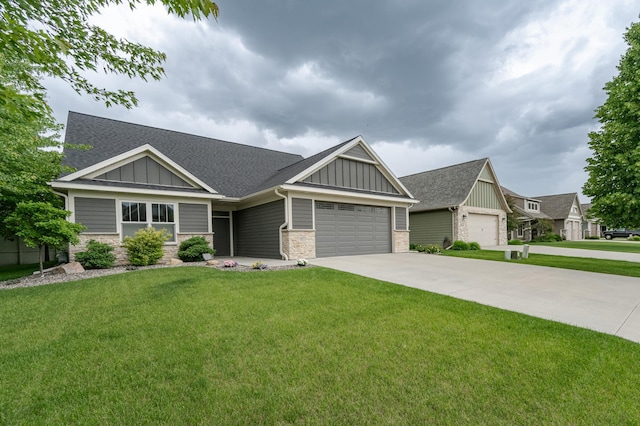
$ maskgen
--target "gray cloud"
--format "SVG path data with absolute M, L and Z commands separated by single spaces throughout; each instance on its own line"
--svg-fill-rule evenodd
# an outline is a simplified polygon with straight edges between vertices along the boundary
M 143 106 L 131 112 L 111 109 L 71 96 L 58 83 L 48 82 L 54 107 L 61 120 L 69 109 L 216 137 L 221 130 L 246 138 L 240 142 L 285 149 L 308 155 L 321 149 L 318 139 L 332 144 L 361 133 L 370 144 L 388 143 L 408 147 L 412 154 L 392 149 L 388 161 L 398 176 L 484 156 L 490 156 L 503 184 L 517 191 L 537 195 L 542 193 L 580 191 L 588 131 L 594 128 L 593 110 L 606 99 L 601 87 L 616 73 L 615 66 L 624 49 L 621 37 L 625 27 L 637 16 L 636 6 L 625 0 L 617 0 L 608 6 L 604 24 L 597 26 L 597 9 L 591 17 L 574 0 L 517 2 L 457 0 L 453 1 L 320 2 L 220 0 L 220 22 L 209 22 L 191 31 L 171 26 L 159 45 L 168 55 L 166 80 L 146 84 L 105 76 L 105 83 L 134 87 Z M 608 34 L 587 31 L 566 34 L 558 49 L 544 37 L 559 13 L 569 21 L 574 18 Z M 436 145 L 449 147 L 440 151 L 439 164 L 427 157 Z M 402 161 L 402 156 L 425 154 L 425 163 Z M 601 46 L 593 40 L 609 40 Z M 570 32 L 573 22 L 565 23 Z

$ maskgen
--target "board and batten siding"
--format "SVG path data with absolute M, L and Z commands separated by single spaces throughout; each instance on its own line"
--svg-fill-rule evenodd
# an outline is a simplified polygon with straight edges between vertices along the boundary
M 140 183 L 179 187 L 193 188 L 192 186 L 174 173 L 161 165 L 150 157 L 144 157 L 107 172 L 95 177 L 94 179 L 111 181 Z
M 238 211 L 234 213 L 235 245 L 235 255 L 239 256 L 273 258 L 280 258 L 279 235 L 279 228 L 285 221 L 284 200 L 280 200 Z
M 91 233 L 117 233 L 116 212 L 116 199 L 75 197 L 74 202 L 75 222 L 84 225 L 86 228 L 84 232 Z
M 303 180 L 307 183 L 364 190 L 387 193 L 399 194 L 399 192 L 383 174 L 379 171 L 375 165 L 347 159 L 338 158 Z
M 495 186 L 493 183 L 478 180 L 475 184 L 473 189 L 465 205 L 472 207 L 476 207 L 499 210 L 504 209 L 497 194 Z
M 292 198 L 292 229 L 296 229 L 313 230 L 313 201 L 310 199 Z
M 410 214 L 409 218 L 410 232 L 410 244 L 436 244 L 442 246 L 445 237 L 453 240 L 452 230 L 453 213 L 446 209 L 427 212 L 421 212 Z
M 406 212 L 406 208 L 402 207 L 395 207 L 395 230 L 407 230 Z
M 179 203 L 179 232 L 186 233 L 208 233 L 209 221 L 208 208 L 206 204 Z

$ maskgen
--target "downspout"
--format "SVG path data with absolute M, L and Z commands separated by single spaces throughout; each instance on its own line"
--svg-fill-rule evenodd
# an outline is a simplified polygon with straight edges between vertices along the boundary
M 287 227 L 289 222 L 288 215 L 287 197 L 279 192 L 277 187 L 274 194 L 284 199 L 285 222 L 279 227 L 279 250 L 280 254 L 284 260 L 289 260 L 287 254 L 283 252 L 282 245 L 282 233 L 284 228 Z
M 69 210 L 69 204 L 68 195 L 66 194 L 55 191 L 52 190 L 53 193 L 63 198 L 65 203 L 65 210 Z

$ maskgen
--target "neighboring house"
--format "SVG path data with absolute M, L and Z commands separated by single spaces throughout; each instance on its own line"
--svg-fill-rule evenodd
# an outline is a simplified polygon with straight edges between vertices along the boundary
M 143 227 L 165 228 L 172 236 L 165 246 L 165 260 L 176 255 L 178 243 L 192 236 L 203 235 L 217 251 L 216 255 L 290 259 L 408 251 L 408 207 L 417 202 L 360 135 L 306 159 L 298 155 L 70 112 L 66 129 L 66 143 L 93 146 L 90 150 L 65 149 L 65 163 L 78 170 L 60 177 L 50 185 L 65 198 L 71 221 L 85 225 L 80 244 L 70 248 L 71 256 L 84 249 L 90 238 L 114 245 L 120 264 L 126 259 L 121 241 Z
M 500 188 L 499 183 L 489 158 L 482 159 L 402 177 L 400 180 L 415 197 L 421 201 L 409 210 L 410 242 L 414 244 L 437 244 L 442 245 L 445 239 L 453 240 L 476 241 L 482 246 L 492 246 L 507 243 L 506 215 L 510 210 Z
M 511 199 L 513 203 L 513 211 L 517 214 L 518 225 L 517 229 L 510 231 L 509 239 L 518 239 L 524 241 L 530 241 L 534 236 L 532 233 L 533 226 L 539 219 L 552 219 L 542 211 L 541 202 L 539 199 L 525 197 L 514 192 L 505 187 L 501 187 L 503 194 Z
M 0 237 L 0 266 L 30 264 L 39 263 L 39 249 L 27 247 L 22 238 L 17 237 L 13 240 L 8 240 Z M 51 247 L 45 246 L 44 251 L 44 261 L 55 260 L 57 253 L 55 249 Z
M 581 204 L 581 207 L 584 214 L 584 219 L 582 224 L 583 236 L 588 237 L 594 236 L 601 237 L 606 229 L 607 227 L 601 224 L 599 219 L 595 218 L 590 215 L 591 203 Z
M 553 220 L 554 226 L 554 232 L 567 240 L 583 240 L 582 223 L 584 215 L 577 193 L 562 194 L 533 197 L 540 201 L 542 211 Z

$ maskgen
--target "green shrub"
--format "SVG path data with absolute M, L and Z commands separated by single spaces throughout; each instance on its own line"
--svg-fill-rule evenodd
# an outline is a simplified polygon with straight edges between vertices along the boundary
M 479 243 L 475 242 L 470 242 L 469 245 L 469 250 L 481 250 Z
M 143 266 L 156 264 L 162 257 L 164 253 L 163 248 L 163 244 L 170 237 L 165 228 L 159 231 L 151 227 L 138 230 L 133 237 L 124 237 L 123 246 L 127 249 L 129 262 L 135 266 Z
M 409 248 L 410 251 L 415 251 L 416 249 L 415 250 L 416 245 L 414 243 L 410 243 Z
M 215 250 L 211 248 L 205 238 L 201 236 L 194 236 L 182 242 L 179 247 L 178 256 L 183 262 L 189 262 L 204 261 L 203 254 L 206 253 L 213 255 L 215 254 Z
M 455 240 L 452 245 L 451 248 L 451 250 L 457 250 L 461 251 L 465 250 L 469 250 L 469 244 L 461 240 Z
M 437 254 L 441 253 L 441 247 L 437 245 L 433 244 L 428 244 L 430 245 L 425 246 L 425 253 L 432 254 Z
M 640 241 L 640 236 L 634 235 L 636 236 L 632 236 L 628 237 L 628 240 L 631 241 Z
M 522 245 L 525 243 L 522 240 L 518 239 L 513 239 L 508 241 L 508 245 Z
M 596 235 L 591 235 L 593 236 L 588 236 L 584 238 L 586 239 L 595 240 L 599 240 L 600 238 L 600 237 Z
M 533 241 L 538 242 L 558 242 L 563 240 L 563 239 L 560 235 L 552 233 L 548 233 L 548 234 L 537 236 L 533 239 Z
M 111 252 L 115 249 L 111 245 L 99 242 L 92 239 L 87 244 L 86 251 L 80 252 L 75 255 L 76 260 L 86 269 L 102 269 L 111 268 L 115 262 L 115 255 Z
M 425 246 L 421 244 L 416 244 L 415 246 L 415 250 L 419 252 L 424 252 L 425 250 Z

